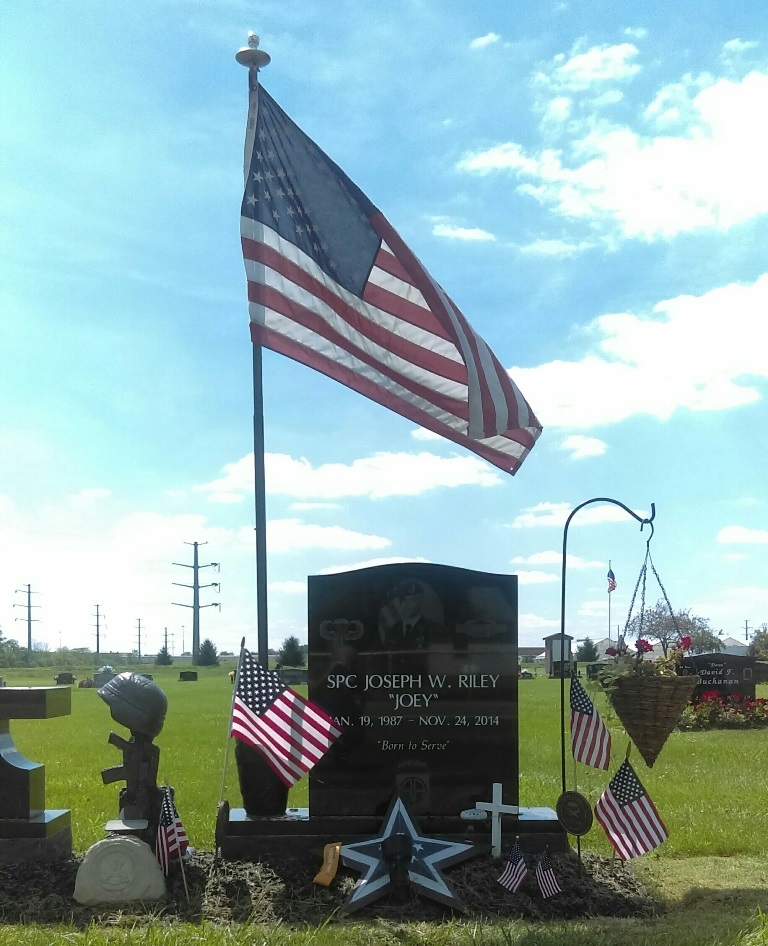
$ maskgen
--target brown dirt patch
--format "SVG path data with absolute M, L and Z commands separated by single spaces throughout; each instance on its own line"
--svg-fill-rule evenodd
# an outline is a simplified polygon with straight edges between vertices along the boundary
M 0 920 L 4 923 L 71 924 L 80 929 L 94 921 L 106 925 L 140 924 L 165 920 L 233 924 L 249 921 L 300 926 L 321 924 L 336 915 L 340 922 L 349 922 L 338 915 L 359 874 L 342 867 L 329 888 L 313 884 L 313 877 L 321 865 L 319 859 L 292 856 L 266 863 L 224 861 L 207 852 L 196 852 L 184 868 L 190 897 L 188 902 L 179 863 L 172 864 L 166 899 L 157 902 L 91 907 L 80 906 L 73 898 L 75 879 L 81 858 L 77 856 L 58 864 L 26 865 L 0 865 Z M 581 868 L 575 853 L 551 857 L 562 893 L 545 900 L 540 893 L 532 870 L 518 893 L 512 894 L 496 882 L 502 866 L 485 855 L 447 869 L 444 874 L 465 906 L 467 916 L 484 920 L 523 918 L 541 921 L 595 916 L 644 917 L 660 913 L 660 903 L 641 883 L 630 866 L 597 855 L 583 854 Z M 376 916 L 393 921 L 435 921 L 459 915 L 409 889 L 402 900 L 394 892 L 350 915 L 356 921 Z

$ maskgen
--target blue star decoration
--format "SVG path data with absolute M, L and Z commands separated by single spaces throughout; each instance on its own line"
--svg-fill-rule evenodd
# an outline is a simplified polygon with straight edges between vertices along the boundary
M 363 872 L 342 909 L 347 914 L 374 901 L 396 887 L 410 882 L 417 892 L 461 911 L 465 909 L 447 880 L 441 875 L 440 870 L 479 853 L 476 845 L 422 836 L 401 797 L 395 796 L 386 815 L 381 835 L 366 841 L 343 845 L 339 854 L 344 865 Z

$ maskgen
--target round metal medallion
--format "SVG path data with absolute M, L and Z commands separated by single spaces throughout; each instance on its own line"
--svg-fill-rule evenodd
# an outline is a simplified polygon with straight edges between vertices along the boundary
M 567 791 L 559 797 L 556 806 L 556 813 L 559 821 L 563 828 L 569 833 L 579 837 L 585 835 L 590 829 L 593 823 L 593 815 L 591 806 L 586 798 L 577 792 Z

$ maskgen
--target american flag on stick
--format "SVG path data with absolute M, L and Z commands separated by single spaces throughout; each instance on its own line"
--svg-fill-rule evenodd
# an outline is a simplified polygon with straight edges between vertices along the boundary
M 617 584 L 613 570 L 609 567 L 607 575 L 608 589 L 608 594 L 616 590 Z
M 498 878 L 498 883 L 514 893 L 520 888 L 527 875 L 527 867 L 519 840 L 515 839 L 502 874 Z
M 188 836 L 175 806 L 170 787 L 166 786 L 162 790 L 162 798 L 159 823 L 157 832 L 155 853 L 158 861 L 165 875 L 168 874 L 170 861 L 175 857 L 181 857 L 189 846 Z
M 561 892 L 561 889 L 556 879 L 549 854 L 546 851 L 538 860 L 535 870 L 537 881 L 542 895 L 546 898 L 553 896 Z
M 610 760 L 611 744 L 610 733 L 583 687 L 576 677 L 572 677 L 570 687 L 570 720 L 572 753 L 575 760 L 599 769 L 608 769 Z
M 625 760 L 597 802 L 595 808 L 595 817 L 603 827 L 610 841 L 620 858 L 624 861 L 649 852 L 662 843 L 668 836 L 667 829 L 629 762 Z
M 293 785 L 318 762 L 341 734 L 341 730 L 323 710 L 303 698 L 281 682 L 277 674 L 262 667 L 248 650 L 242 649 L 237 683 L 232 710 L 231 735 L 261 752 L 278 777 L 288 786 Z
M 422 426 L 469 449 L 505 471 L 514 474 L 541 433 L 541 425 L 502 365 L 445 292 L 432 278 L 376 206 L 283 111 L 259 84 L 252 69 L 246 161 L 246 182 L 241 212 L 241 239 L 247 279 L 252 341 L 319 371 Z

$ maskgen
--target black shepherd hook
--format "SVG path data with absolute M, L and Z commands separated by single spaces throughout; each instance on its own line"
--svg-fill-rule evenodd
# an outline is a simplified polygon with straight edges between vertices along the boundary
M 651 533 L 647 541 L 649 546 L 653 533 L 653 521 L 655 517 L 655 504 L 651 503 L 651 517 L 641 517 L 626 505 L 614 499 L 605 497 L 597 497 L 581 503 L 572 510 L 565 523 L 563 535 L 561 584 L 561 614 L 560 631 L 561 635 L 560 664 L 561 763 L 562 793 L 566 792 L 566 760 L 565 737 L 565 686 L 564 663 L 565 613 L 566 589 L 566 561 L 568 528 L 573 517 L 584 507 L 597 502 L 608 503 L 618 506 L 639 522 L 641 531 L 646 524 L 651 525 Z

